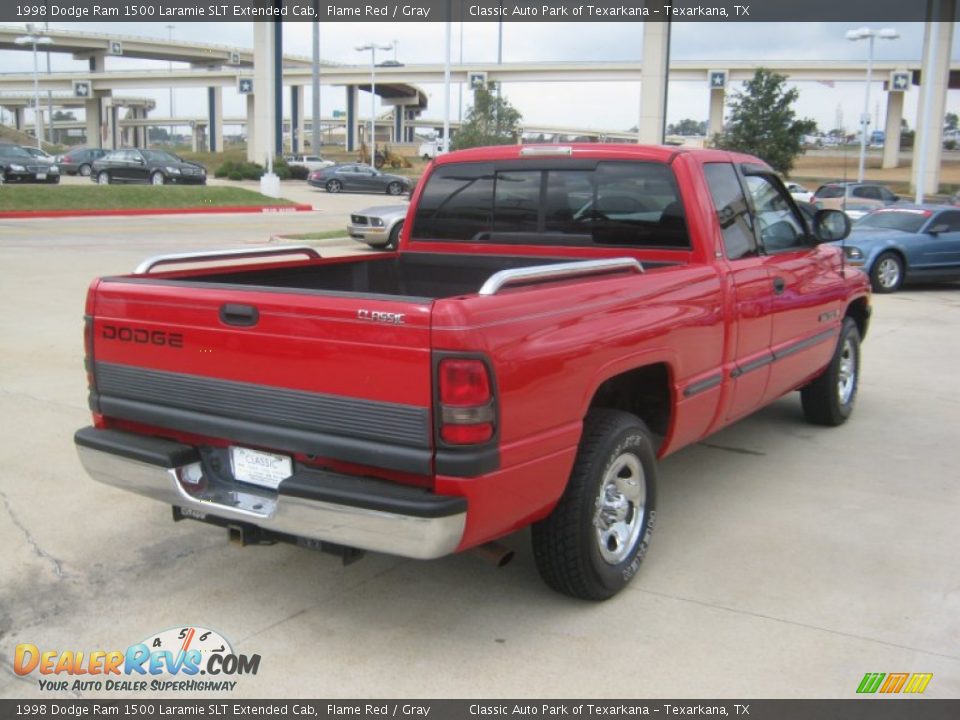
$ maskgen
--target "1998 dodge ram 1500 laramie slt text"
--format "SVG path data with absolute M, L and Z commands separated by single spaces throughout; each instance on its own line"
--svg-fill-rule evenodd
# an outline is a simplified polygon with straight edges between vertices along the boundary
M 289 247 L 153 258 L 131 275 L 94 280 L 86 302 L 85 344 L 93 424 L 74 438 L 84 467 L 96 479 L 170 504 L 175 517 L 225 525 L 240 543 L 294 542 L 351 556 L 363 549 L 429 559 L 479 547 L 531 524 L 537 569 L 549 586 L 573 596 L 604 600 L 625 586 L 638 570 L 656 520 L 656 461 L 798 388 L 806 417 L 817 424 L 840 425 L 851 413 L 857 393 L 860 349 L 870 315 L 868 279 L 843 263 L 840 249 L 820 243 L 845 237 L 850 223 L 837 211 L 820 211 L 810 227 L 773 171 L 756 158 L 721 151 L 597 144 L 484 148 L 446 154 L 430 164 L 412 199 L 398 253 L 321 259 L 311 248 Z M 261 255 L 253 264 L 170 270 L 170 263 Z

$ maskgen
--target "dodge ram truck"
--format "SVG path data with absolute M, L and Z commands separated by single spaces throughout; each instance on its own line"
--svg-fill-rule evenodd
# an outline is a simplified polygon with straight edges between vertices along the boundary
M 638 571 L 655 525 L 657 461 L 797 389 L 808 421 L 838 426 L 850 416 L 857 396 L 861 346 L 870 318 L 869 283 L 828 241 L 842 239 L 851 229 L 845 215 L 828 209 L 806 219 L 774 172 L 758 158 L 722 151 L 622 145 L 486 147 L 446 154 L 431 162 L 413 196 L 397 252 L 323 258 L 313 248 L 293 246 L 160 256 L 145 261 L 133 274 L 97 279 L 90 286 L 85 307 L 85 353 L 93 424 L 74 436 L 81 462 L 93 479 L 172 505 L 173 517 L 220 525 L 240 544 L 288 542 L 341 554 L 345 562 L 369 550 L 424 560 L 479 548 L 530 525 L 537 569 L 549 587 L 572 596 L 600 601 L 620 591 Z

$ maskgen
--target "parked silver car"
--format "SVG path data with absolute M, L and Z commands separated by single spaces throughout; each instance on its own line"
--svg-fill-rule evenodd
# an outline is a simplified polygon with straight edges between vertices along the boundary
M 350 237 L 366 243 L 372 247 L 393 250 L 397 248 L 407 212 L 408 205 L 392 205 L 371 207 L 351 214 L 347 230 Z

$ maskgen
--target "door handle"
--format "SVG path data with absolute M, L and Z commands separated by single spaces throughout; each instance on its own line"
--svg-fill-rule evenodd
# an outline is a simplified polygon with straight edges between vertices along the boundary
M 774 294 L 779 295 L 783 293 L 785 289 L 786 285 L 784 279 L 780 277 L 775 277 L 772 282 L 773 286 Z
M 243 327 L 250 327 L 256 324 L 259 319 L 259 313 L 256 307 L 245 305 L 228 303 L 221 306 L 219 315 L 221 320 L 224 324 Z

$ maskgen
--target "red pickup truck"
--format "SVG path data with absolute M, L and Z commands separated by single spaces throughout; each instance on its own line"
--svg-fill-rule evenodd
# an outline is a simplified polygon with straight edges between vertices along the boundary
M 656 461 L 796 389 L 808 420 L 837 426 L 851 414 L 857 393 L 860 347 L 870 316 L 868 280 L 826 242 L 843 238 L 850 226 L 843 214 L 826 210 L 807 221 L 771 169 L 756 158 L 714 150 L 587 144 L 487 148 L 451 153 L 432 162 L 413 196 L 398 252 L 321 259 L 311 248 L 294 247 L 164 256 L 145 261 L 132 275 L 94 280 L 86 300 L 86 359 L 93 423 L 74 437 L 83 465 L 94 479 L 165 502 L 177 518 L 224 525 L 241 544 L 288 541 L 353 557 L 365 549 L 424 559 L 477 548 L 531 525 L 536 564 L 544 580 L 558 591 L 588 599 L 610 598 L 634 576 L 647 549 L 656 513 Z M 232 260 L 197 269 L 196 260 Z

